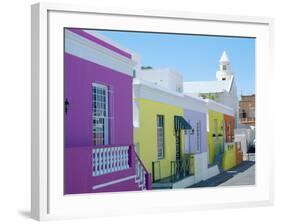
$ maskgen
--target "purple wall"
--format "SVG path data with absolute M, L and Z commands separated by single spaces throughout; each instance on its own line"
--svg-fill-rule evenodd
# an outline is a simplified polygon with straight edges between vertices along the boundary
M 92 141 L 92 82 L 103 84 L 108 86 L 110 91 L 109 98 L 109 114 L 111 118 L 109 124 L 110 128 L 109 139 L 110 145 L 133 145 L 132 89 L 132 77 L 94 63 L 90 62 L 69 54 L 65 53 L 64 57 L 65 69 L 65 96 L 69 102 L 69 108 L 65 120 L 65 155 L 64 159 L 65 177 L 64 184 L 65 194 L 86 193 L 93 192 L 92 185 L 99 184 L 112 180 L 135 174 L 134 164 L 127 170 L 117 172 L 99 177 L 92 177 L 92 150 L 94 147 Z M 130 183 L 125 183 L 116 185 L 112 185 L 104 189 L 97 190 L 97 192 L 102 191 L 125 191 L 138 189 L 135 181 L 126 181 Z
M 196 151 L 196 132 L 194 131 L 194 134 L 189 136 L 189 134 L 185 135 L 185 152 L 188 153 L 199 153 L 206 152 L 207 150 L 207 137 L 206 114 L 204 113 L 191 110 L 185 110 L 184 115 L 185 120 L 189 122 L 194 130 L 197 130 L 196 129 L 196 122 L 200 120 L 201 122 L 201 151 Z
M 69 102 L 67 112 L 64 117 L 64 194 L 73 194 L 99 192 L 106 192 L 131 191 L 140 190 L 140 185 L 135 181 L 136 169 L 136 155 L 133 143 L 133 122 L 132 77 L 127 74 L 122 73 L 101 65 L 82 59 L 81 58 L 65 52 L 64 55 L 64 89 L 65 99 Z M 92 83 L 101 84 L 107 86 L 109 91 L 108 96 L 109 126 L 109 145 L 105 146 L 93 146 L 92 119 Z M 92 153 L 95 148 L 106 147 L 129 146 L 129 168 L 97 176 L 92 176 Z M 79 29 L 69 29 L 73 32 L 125 57 L 132 59 L 130 54 L 103 41 Z M 150 174 L 146 173 L 147 184 L 146 188 L 151 190 L 151 178 Z M 117 182 L 127 177 L 131 177 L 125 181 Z M 95 185 L 95 190 L 92 189 Z M 111 60 L 110 58 L 105 60 Z
M 125 170 L 118 171 L 99 176 L 92 176 L 92 147 L 81 147 L 67 148 L 65 154 L 65 161 L 64 166 L 65 170 L 64 193 L 67 194 L 92 193 L 101 192 L 112 192 L 129 191 L 133 191 L 140 190 L 137 183 L 135 182 L 135 178 L 122 182 L 113 184 L 94 190 L 92 188 L 93 186 L 106 183 L 108 182 L 135 175 L 135 162 L 131 162 L 136 160 L 134 146 L 130 146 L 130 151 L 129 151 L 131 159 L 130 168 Z M 147 188 L 151 190 L 151 178 L 147 182 Z
M 114 119 L 110 119 L 110 144 L 125 145 L 133 144 L 133 129 L 132 106 L 132 77 L 91 62 L 82 59 L 72 55 L 65 53 L 65 96 L 69 102 L 69 108 L 66 116 L 65 117 L 65 147 L 83 147 L 92 146 L 92 82 L 103 84 L 108 86 L 110 91 L 109 100 L 109 115 Z

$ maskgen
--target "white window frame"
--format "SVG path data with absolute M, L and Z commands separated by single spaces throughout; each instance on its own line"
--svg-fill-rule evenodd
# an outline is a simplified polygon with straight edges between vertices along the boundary
M 196 139 L 196 150 L 197 152 L 201 152 L 201 136 L 202 132 L 201 127 L 201 120 L 198 120 L 196 123 L 196 137 L 195 135 Z
M 103 118 L 104 120 L 104 125 L 103 138 L 103 142 L 100 144 L 93 144 L 96 145 L 108 145 L 109 143 L 109 123 L 108 121 L 109 117 L 109 113 L 108 109 L 109 109 L 108 103 L 108 99 L 109 95 L 108 96 L 109 91 L 108 90 L 108 86 L 102 84 L 96 83 L 92 83 L 92 103 L 94 104 L 94 100 L 93 95 L 94 97 L 94 91 L 93 93 L 94 88 L 99 88 L 105 90 L 105 109 L 106 113 L 105 116 L 99 116 L 99 118 Z M 93 138 L 93 142 L 95 142 L 94 139 L 94 126 L 93 128 L 94 123 L 92 121 L 92 128 Z M 93 104 L 92 107 L 92 120 L 93 120 L 95 115 L 94 114 L 94 106 Z
M 157 159 L 159 160 L 164 159 L 165 142 L 165 138 L 164 134 L 165 136 L 164 129 L 164 115 L 159 115 L 159 113 L 156 117 L 157 134 Z M 162 131 L 162 142 L 161 140 L 162 145 L 159 145 L 159 134 L 160 132 L 158 131 Z M 161 118 L 162 118 L 162 126 L 157 125 L 159 124 L 158 119 Z M 162 152 L 162 156 L 161 157 L 159 152 Z

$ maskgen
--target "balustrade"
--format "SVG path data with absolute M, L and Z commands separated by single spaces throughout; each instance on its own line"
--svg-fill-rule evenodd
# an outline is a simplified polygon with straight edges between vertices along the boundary
M 98 176 L 118 171 L 128 169 L 129 167 L 129 146 L 119 146 L 115 147 L 105 147 L 97 148 L 93 149 L 92 154 L 92 158 L 93 176 Z

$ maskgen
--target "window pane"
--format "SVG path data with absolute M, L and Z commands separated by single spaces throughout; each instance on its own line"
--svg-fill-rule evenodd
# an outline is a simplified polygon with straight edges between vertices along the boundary
M 108 115 L 108 91 L 107 87 L 99 84 L 92 84 L 93 104 L 92 110 L 93 116 L 93 144 L 95 145 L 108 144 L 108 121 L 107 123 Z
M 164 155 L 164 119 L 163 115 L 157 115 L 157 145 L 157 153 L 158 159 L 163 159 Z

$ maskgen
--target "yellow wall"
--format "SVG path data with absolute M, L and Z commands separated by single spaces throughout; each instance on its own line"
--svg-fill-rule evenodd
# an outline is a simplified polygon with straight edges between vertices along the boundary
M 161 168 L 161 178 L 164 178 L 170 176 L 170 171 L 171 167 L 170 162 L 176 160 L 176 148 L 174 128 L 174 116 L 176 115 L 183 116 L 184 112 L 182 108 L 177 107 L 162 103 L 140 98 L 134 100 L 138 103 L 139 111 L 139 128 L 135 128 L 134 133 L 134 141 L 137 146 L 137 151 L 141 159 L 148 171 L 152 174 L 152 162 L 158 160 L 157 155 L 157 126 L 156 121 L 157 115 L 164 115 L 164 159 L 159 160 Z M 184 150 L 184 133 L 185 132 L 181 131 L 181 143 L 182 155 Z M 158 169 L 157 167 L 156 174 L 156 179 L 158 179 Z
M 220 134 L 224 135 L 224 131 L 221 128 L 222 125 L 224 125 L 224 116 L 222 113 L 210 110 L 208 111 L 209 117 L 209 123 L 208 142 L 209 158 L 209 162 L 212 166 L 214 161 L 216 148 L 215 145 L 213 134 L 215 132 L 214 121 L 216 118 L 217 120 L 217 131 L 216 135 Z M 223 137 L 219 137 L 218 140 L 218 144 L 222 146 L 223 142 Z
M 230 144 L 226 144 L 225 150 L 224 152 L 222 164 L 223 170 L 227 170 L 235 166 L 236 166 L 236 145 L 233 143 L 228 143 Z

